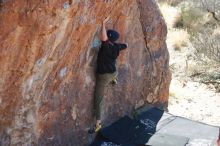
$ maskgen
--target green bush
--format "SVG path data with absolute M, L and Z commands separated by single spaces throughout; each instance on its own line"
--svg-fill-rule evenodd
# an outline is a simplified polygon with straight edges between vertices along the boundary
M 200 10 L 196 8 L 188 7 L 190 8 L 183 7 L 181 10 L 181 12 L 179 17 L 177 21 L 175 22 L 174 27 L 179 28 L 184 28 L 188 30 L 190 31 L 188 32 L 196 32 L 200 30 L 201 28 L 203 16 L 203 12 Z

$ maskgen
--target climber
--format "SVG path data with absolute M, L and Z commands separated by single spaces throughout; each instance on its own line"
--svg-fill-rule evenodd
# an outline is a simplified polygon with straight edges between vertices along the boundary
M 117 31 L 113 30 L 110 30 L 106 31 L 106 27 L 105 26 L 108 21 L 110 17 L 107 17 L 102 23 L 102 28 L 101 39 L 102 43 L 100 49 L 98 53 L 97 62 L 97 71 L 96 69 L 97 75 L 95 91 L 95 110 L 96 124 L 94 130 L 94 132 L 98 132 L 101 128 L 101 115 L 102 115 L 104 95 L 106 91 L 107 85 L 110 83 L 117 84 L 117 75 L 116 64 L 116 60 L 119 55 L 119 52 L 127 48 L 127 44 L 124 44 L 116 43 L 116 40 L 118 40 L 120 35 Z

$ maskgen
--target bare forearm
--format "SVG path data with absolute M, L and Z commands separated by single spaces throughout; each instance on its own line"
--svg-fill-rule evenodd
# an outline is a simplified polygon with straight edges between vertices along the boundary
M 102 28 L 102 36 L 101 40 L 103 41 L 107 41 L 107 39 L 108 39 L 106 30 L 105 23 L 103 21 Z
M 108 39 L 107 32 L 106 31 L 106 27 L 105 26 L 108 21 L 110 17 L 109 16 L 104 19 L 106 20 L 103 20 L 102 25 L 102 35 L 101 40 L 103 41 L 107 41 Z

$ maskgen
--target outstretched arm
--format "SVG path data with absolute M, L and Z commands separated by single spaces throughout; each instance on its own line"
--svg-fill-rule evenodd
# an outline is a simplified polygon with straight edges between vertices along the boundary
M 119 46 L 120 51 L 125 49 L 129 46 L 128 45 L 127 43 L 123 44 L 118 44 Z
M 107 32 L 106 31 L 106 27 L 105 26 L 108 21 L 110 17 L 108 16 L 102 23 L 102 33 L 101 40 L 103 41 L 107 41 L 108 39 Z

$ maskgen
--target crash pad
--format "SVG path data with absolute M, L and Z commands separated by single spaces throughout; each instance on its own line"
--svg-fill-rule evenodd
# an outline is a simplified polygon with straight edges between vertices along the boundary
M 137 120 L 131 118 L 127 116 L 125 116 L 106 128 L 102 129 L 100 134 L 104 137 L 117 144 L 134 144 L 143 145 L 147 143 L 149 139 L 152 135 L 149 130 L 145 128 L 146 126 Z
M 179 136 L 174 135 L 162 134 L 157 134 L 156 132 L 156 134 L 152 136 L 149 140 L 147 144 L 149 145 L 156 146 L 184 146 L 188 143 L 189 139 L 190 138 Z
M 215 146 L 216 142 L 219 137 L 219 127 L 217 127 L 198 122 L 194 121 L 181 117 L 176 116 L 168 113 L 162 110 L 152 106 L 148 106 L 136 111 L 134 118 L 128 117 L 130 116 L 125 116 L 108 126 L 102 129 L 99 135 L 103 138 L 95 140 L 92 146 L 142 146 L 146 145 L 157 146 L 197 146 L 199 145 L 204 146 L 208 145 Z

